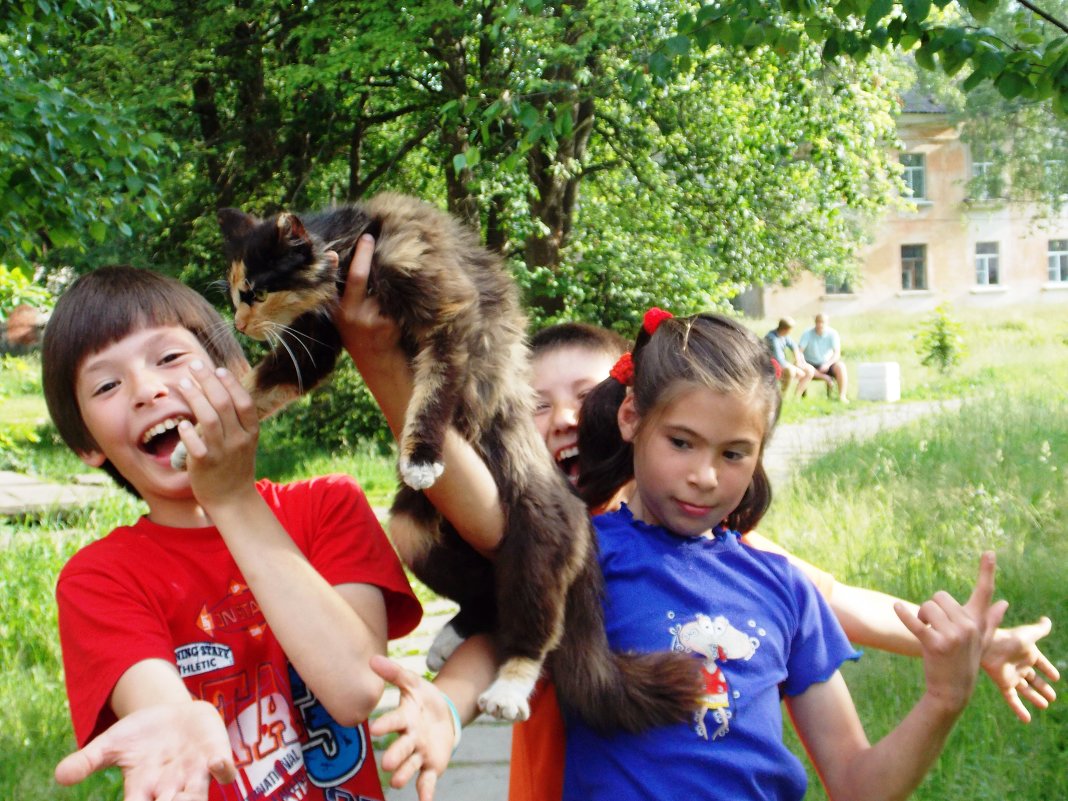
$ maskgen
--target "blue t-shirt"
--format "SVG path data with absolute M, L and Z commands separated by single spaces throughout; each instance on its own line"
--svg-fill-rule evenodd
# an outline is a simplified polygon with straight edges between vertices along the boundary
M 802 334 L 800 341 L 800 347 L 807 362 L 814 365 L 819 366 L 828 359 L 835 349 L 840 348 L 840 340 L 838 332 L 826 325 L 822 334 L 817 334 L 815 328 L 809 329 Z
M 680 537 L 663 528 L 636 521 L 625 506 L 618 511 L 595 518 L 605 582 L 606 627 L 613 650 L 645 652 L 672 649 L 691 653 L 704 662 L 705 704 L 690 721 L 637 734 L 599 735 L 572 716 L 567 721 L 564 801 L 617 801 L 635 798 L 677 799 L 802 799 L 807 783 L 804 767 L 782 741 L 781 693 L 796 696 L 815 683 L 828 680 L 844 660 L 859 658 L 814 586 L 783 557 L 742 544 L 736 532 L 717 529 L 712 537 Z
M 773 357 L 780 365 L 793 364 L 795 359 L 787 359 L 785 351 L 787 348 L 793 353 L 798 353 L 798 346 L 790 336 L 786 335 L 780 335 L 773 329 L 766 334 L 764 339 L 771 351 Z

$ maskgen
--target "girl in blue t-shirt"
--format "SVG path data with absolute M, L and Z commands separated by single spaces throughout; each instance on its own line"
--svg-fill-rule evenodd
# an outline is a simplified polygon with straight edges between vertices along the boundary
M 693 716 L 677 724 L 637 734 L 595 732 L 576 719 L 568 719 L 564 801 L 631 798 L 800 799 L 805 794 L 806 771 L 783 743 L 780 701 L 784 699 L 793 723 L 831 798 L 895 799 L 907 797 L 933 763 L 973 690 L 982 647 L 1004 615 L 1005 603 L 992 604 L 994 554 L 983 554 L 977 586 L 964 607 L 940 591 L 914 615 L 899 604 L 896 613 L 923 645 L 927 691 L 901 724 L 875 745 L 868 742 L 838 666 L 857 656 L 828 608 L 808 580 L 780 556 L 745 546 L 736 532 L 753 530 L 771 501 L 771 489 L 761 459 L 781 407 L 778 384 L 764 345 L 752 333 L 730 319 L 708 313 L 680 320 L 656 308 L 649 312 L 634 348 L 586 400 L 580 425 L 581 492 L 591 508 L 603 502 L 624 483 L 635 481 L 630 504 L 595 519 L 605 583 L 606 626 L 614 650 L 649 651 L 671 648 L 692 654 L 701 679 Z

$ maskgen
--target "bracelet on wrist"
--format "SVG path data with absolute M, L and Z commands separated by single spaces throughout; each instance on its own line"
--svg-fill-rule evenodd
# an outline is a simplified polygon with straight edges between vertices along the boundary
M 451 714 L 455 737 L 452 754 L 455 754 L 461 742 L 463 729 L 461 720 L 457 709 L 451 698 L 443 691 L 439 690 L 439 692 L 446 704 Z

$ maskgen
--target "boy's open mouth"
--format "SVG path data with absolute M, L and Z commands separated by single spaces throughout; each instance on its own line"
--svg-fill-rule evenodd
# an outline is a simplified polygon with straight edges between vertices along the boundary
M 188 418 L 181 415 L 162 421 L 144 432 L 141 439 L 140 448 L 152 456 L 169 458 L 180 439 L 177 428 L 178 424 Z
M 559 449 L 554 456 L 555 462 L 573 484 L 577 480 L 579 466 L 578 461 L 579 451 L 577 445 L 572 445 Z

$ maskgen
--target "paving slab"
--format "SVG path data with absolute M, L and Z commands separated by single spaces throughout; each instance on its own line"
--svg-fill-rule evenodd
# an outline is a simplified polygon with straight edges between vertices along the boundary
M 0 471 L 0 515 L 11 516 L 46 513 L 80 507 L 97 499 L 107 492 L 106 488 L 96 483 L 54 483 L 8 471 Z

